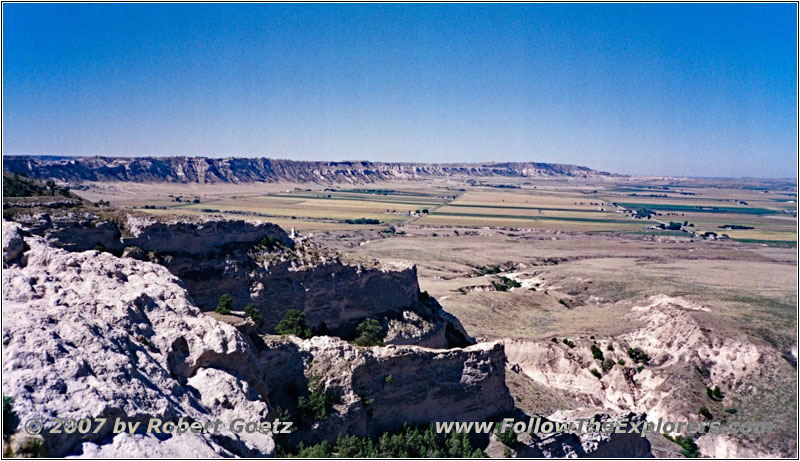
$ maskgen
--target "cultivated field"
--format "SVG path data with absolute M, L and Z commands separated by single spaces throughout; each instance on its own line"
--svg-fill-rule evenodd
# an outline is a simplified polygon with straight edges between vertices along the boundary
M 386 183 L 358 187 L 285 184 L 202 185 L 113 183 L 91 184 L 78 193 L 92 201 L 107 200 L 115 205 L 140 209 L 156 214 L 206 214 L 270 221 L 300 230 L 321 231 L 364 228 L 382 229 L 407 224 L 436 227 L 509 228 L 584 232 L 619 233 L 728 239 L 741 242 L 796 247 L 797 202 L 794 184 L 778 181 L 756 183 L 715 180 L 620 179 L 599 181 L 561 180 L 523 180 L 510 178 L 504 182 L 457 181 L 452 179 L 421 182 Z

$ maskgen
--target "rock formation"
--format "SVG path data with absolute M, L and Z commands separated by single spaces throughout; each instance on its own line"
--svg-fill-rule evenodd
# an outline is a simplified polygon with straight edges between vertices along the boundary
M 153 157 L 124 158 L 120 157 L 61 157 L 7 156 L 4 160 L 4 172 L 20 173 L 39 179 L 51 178 L 69 182 L 100 181 L 165 182 L 192 183 L 232 183 L 288 181 L 301 183 L 348 184 L 371 183 L 384 180 L 414 180 L 427 178 L 456 176 L 481 178 L 490 177 L 608 177 L 613 175 L 580 166 L 548 163 L 481 163 L 437 164 L 415 163 L 384 163 L 361 161 L 328 162 L 298 161 L 262 158 Z
M 236 321 L 233 327 L 221 316 L 205 314 L 195 303 L 189 285 L 174 273 L 166 259 L 205 257 L 225 259 L 231 257 L 232 248 L 249 247 L 257 236 L 261 247 L 250 259 L 267 273 L 280 270 L 284 278 L 309 269 L 320 285 L 308 284 L 309 290 L 335 289 L 339 272 L 319 268 L 319 261 L 303 252 L 323 251 L 309 247 L 297 254 L 307 243 L 288 239 L 280 228 L 239 222 L 167 223 L 136 222 L 124 227 L 111 220 L 90 236 L 112 235 L 99 243 L 124 252 L 134 241 L 142 252 L 152 253 L 156 244 L 169 250 L 148 261 L 87 249 L 77 230 L 98 228 L 38 217 L 30 223 L 49 222 L 47 238 L 38 235 L 44 228 L 27 229 L 19 224 L 3 221 L 3 394 L 11 397 L 21 423 L 37 416 L 51 428 L 54 418 L 122 418 L 123 422 L 148 424 L 149 419 L 205 421 L 296 419 L 298 430 L 283 437 L 283 443 L 331 441 L 341 434 L 372 436 L 409 424 L 439 421 L 481 421 L 517 411 L 505 383 L 506 358 L 502 342 L 485 342 L 462 348 L 436 349 L 411 345 L 359 347 L 332 336 L 318 336 L 307 339 L 256 334 L 252 322 Z M 268 433 L 191 433 L 160 436 L 138 432 L 133 436 L 113 433 L 107 424 L 98 432 L 29 436 L 18 426 L 6 447 L 18 455 L 42 453 L 52 456 L 114 457 L 121 456 L 273 456 L 279 440 Z M 397 307 L 397 317 L 383 320 L 391 324 L 389 341 L 449 344 L 460 334 L 460 324 L 425 295 L 419 296 L 415 278 L 388 279 L 411 304 Z M 647 448 L 611 437 L 590 445 L 566 433 L 549 442 L 540 439 L 533 444 L 544 456 L 593 453 L 637 455 Z M 368 312 L 346 304 L 330 304 L 331 314 L 306 308 L 310 317 L 332 322 Z M 371 290 L 369 278 L 397 269 L 359 267 L 346 283 L 350 291 Z M 309 416 L 299 402 L 314 392 L 324 392 L 323 415 Z M 577 444 L 572 452 L 563 451 L 568 439 Z M 337 268 L 346 264 L 333 258 L 327 264 Z M 215 246 L 217 235 L 223 248 Z
M 376 261 L 349 260 L 337 252 L 320 246 L 306 239 L 292 240 L 283 229 L 271 223 L 218 220 L 159 222 L 150 217 L 124 214 L 113 217 L 101 217 L 88 212 L 77 211 L 59 215 L 23 215 L 18 218 L 34 233 L 47 236 L 55 245 L 75 252 L 98 248 L 121 256 L 157 262 L 179 277 L 198 307 L 204 310 L 213 310 L 222 294 L 226 293 L 232 296 L 235 309 L 241 310 L 250 302 L 261 311 L 266 329 L 270 332 L 290 308 L 303 311 L 310 328 L 326 330 L 343 337 L 352 335 L 359 321 L 369 317 L 377 318 L 393 333 L 388 342 L 400 344 L 421 344 L 438 347 L 467 344 L 471 341 L 458 320 L 443 311 L 434 300 L 420 300 L 415 265 L 400 261 L 380 264 Z M 409 328 L 388 328 L 411 316 L 416 320 L 428 322 L 430 329 L 418 331 L 418 336 L 408 336 Z
M 204 314 L 194 305 L 179 279 L 159 264 L 118 257 L 99 251 L 70 252 L 53 247 L 40 236 L 27 236 L 19 224 L 4 222 L 3 320 L 4 394 L 14 397 L 14 408 L 22 422 L 35 416 L 51 422 L 54 418 L 123 418 L 130 422 L 144 422 L 153 417 L 171 421 L 182 417 L 200 421 L 218 418 L 272 419 L 268 395 L 281 402 L 293 397 L 284 391 L 293 378 L 303 381 L 320 372 L 339 400 L 329 420 L 324 423 L 334 437 L 343 431 L 366 435 L 378 429 L 395 429 L 405 422 L 422 422 L 435 416 L 453 418 L 479 418 L 514 406 L 503 381 L 504 355 L 500 344 L 485 344 L 466 349 L 436 350 L 412 346 L 359 348 L 332 337 L 277 340 L 277 344 L 254 343 L 235 328 Z M 151 455 L 272 455 L 275 446 L 271 436 L 262 434 L 183 434 L 163 443 L 145 434 L 112 436 L 109 424 L 97 434 L 42 434 L 41 444 L 48 455 L 117 456 L 129 451 Z M 375 410 L 368 415 L 361 398 L 372 394 Z M 389 390 L 381 389 L 387 373 L 398 377 Z M 318 431 L 299 433 L 306 442 L 316 440 Z

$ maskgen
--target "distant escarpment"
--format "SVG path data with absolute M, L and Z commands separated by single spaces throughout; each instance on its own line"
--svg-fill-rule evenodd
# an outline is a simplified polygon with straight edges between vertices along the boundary
M 196 183 L 204 184 L 225 183 L 274 182 L 282 181 L 299 183 L 354 184 L 393 180 L 415 180 L 440 177 L 471 177 L 480 178 L 503 177 L 573 177 L 580 178 L 613 176 L 611 174 L 576 165 L 526 162 L 433 164 L 429 163 L 388 163 L 361 161 L 326 162 L 320 161 L 299 161 L 263 158 L 154 157 L 58 157 L 8 156 L 4 159 L 4 172 L 17 173 L 39 179 L 53 179 L 69 182 L 109 181 Z

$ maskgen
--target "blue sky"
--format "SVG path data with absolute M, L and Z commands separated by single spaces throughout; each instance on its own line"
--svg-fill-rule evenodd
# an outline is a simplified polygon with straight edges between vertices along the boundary
M 795 177 L 797 166 L 797 13 L 795 4 L 517 4 L 501 5 L 347 4 L 341 5 L 3 4 L 3 154 L 261 156 L 296 159 L 452 162 L 473 161 L 539 161 L 572 163 L 620 173 L 667 175 Z

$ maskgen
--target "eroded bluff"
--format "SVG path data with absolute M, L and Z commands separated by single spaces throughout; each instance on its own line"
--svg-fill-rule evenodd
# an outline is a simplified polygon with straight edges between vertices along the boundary
M 270 223 L 218 220 L 160 222 L 147 217 L 125 214 L 103 217 L 87 212 L 78 211 L 60 215 L 38 214 L 18 218 L 33 232 L 45 236 L 55 245 L 74 252 L 97 249 L 121 256 L 158 263 L 180 278 L 196 305 L 205 311 L 215 309 L 221 295 L 227 293 L 233 298 L 234 310 L 241 310 L 250 302 L 262 313 L 265 331 L 272 331 L 289 309 L 304 311 L 309 328 L 348 339 L 354 337 L 357 324 L 368 316 L 380 320 L 388 333 L 386 344 L 417 344 L 433 347 L 464 346 L 474 343 L 457 319 L 443 311 L 435 300 L 420 295 L 415 265 L 404 262 L 389 262 L 383 265 L 374 260 L 353 260 L 304 238 L 292 238 L 282 228 Z
M 157 223 L 129 218 L 124 227 L 115 220 L 73 216 L 54 219 L 41 215 L 29 218 L 30 230 L 16 223 L 3 221 L 3 394 L 11 397 L 20 422 L 33 418 L 117 418 L 144 424 L 153 417 L 176 422 L 180 417 L 196 421 L 293 419 L 297 430 L 281 440 L 265 433 L 235 434 L 223 429 L 219 434 L 147 435 L 113 435 L 109 424 L 99 432 L 29 436 L 17 425 L 5 446 L 17 455 L 105 457 L 130 456 L 152 457 L 275 456 L 277 443 L 313 443 L 346 434 L 371 436 L 412 423 L 495 420 L 499 415 L 519 415 L 505 382 L 506 358 L 502 342 L 472 344 L 455 318 L 444 312 L 434 299 L 419 293 L 414 268 L 392 269 L 348 264 L 336 254 L 301 239 L 292 239 L 277 226 L 241 222 Z M 183 271 L 202 266 L 204 259 L 217 268 L 204 275 L 208 287 L 227 287 L 238 299 L 257 300 L 264 315 L 287 307 L 252 292 L 253 285 L 299 286 L 306 294 L 295 301 L 283 296 L 280 301 L 305 310 L 312 324 L 326 322 L 332 331 L 365 314 L 381 318 L 389 332 L 386 347 L 359 347 L 333 336 L 317 336 L 307 340 L 263 334 L 239 322 L 236 327 L 203 312 L 196 299 L 216 300 Z M 589 441 L 568 433 L 549 438 L 535 438 L 513 450 L 521 454 L 531 450 L 544 456 L 636 456 L 649 453 L 649 445 L 617 438 Z M 353 289 L 355 297 L 329 305 L 330 313 L 325 311 L 325 289 L 343 294 Z M 353 305 L 373 290 L 395 291 L 374 297 L 368 308 Z M 478 444 L 492 455 L 490 438 Z M 444 348 L 459 342 L 468 347 Z
M 504 356 L 501 344 L 481 344 L 464 349 L 440 350 L 409 346 L 360 348 L 334 337 L 305 339 L 246 336 L 232 326 L 216 320 L 196 307 L 178 278 L 161 265 L 96 251 L 70 252 L 53 246 L 42 237 L 30 235 L 17 223 L 3 222 L 3 393 L 11 397 L 20 422 L 33 418 L 120 418 L 145 424 L 151 416 L 173 421 L 181 417 L 199 421 L 218 419 L 270 420 L 280 416 L 270 402 L 289 402 L 309 393 L 302 387 L 319 373 L 332 397 L 328 414 L 301 427 L 291 436 L 298 441 L 313 442 L 322 432 L 370 435 L 377 430 L 395 430 L 405 422 L 425 422 L 437 418 L 488 418 L 492 413 L 512 410 L 513 402 L 504 383 Z M 110 424 L 98 433 L 25 435 L 20 426 L 11 437 L 10 449 L 17 454 L 100 456 L 138 455 L 145 456 L 267 456 L 275 454 L 275 442 L 270 434 L 187 434 L 168 436 L 111 434 Z M 396 381 L 386 382 L 390 374 Z

